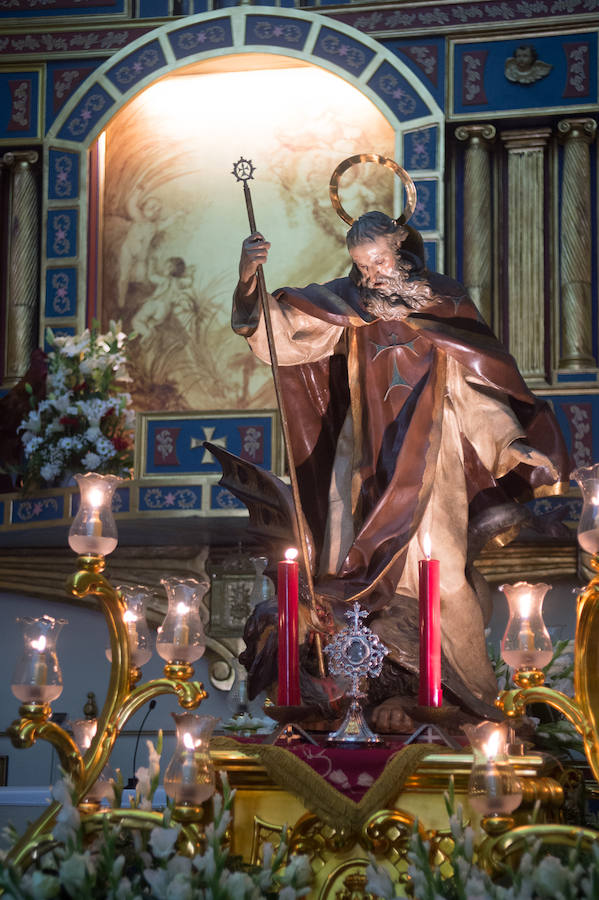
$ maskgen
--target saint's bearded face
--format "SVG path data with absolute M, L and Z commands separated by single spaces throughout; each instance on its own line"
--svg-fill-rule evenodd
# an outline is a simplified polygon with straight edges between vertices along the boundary
M 382 235 L 372 240 L 360 244 L 350 249 L 350 255 L 361 277 L 360 294 L 365 307 L 378 318 L 389 319 L 402 318 L 411 312 L 429 303 L 432 298 L 432 291 L 426 282 L 415 278 L 412 273 L 414 266 L 399 257 L 396 244 L 390 236 Z

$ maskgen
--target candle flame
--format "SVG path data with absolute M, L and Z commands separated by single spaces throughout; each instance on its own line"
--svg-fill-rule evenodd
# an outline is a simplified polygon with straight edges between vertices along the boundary
M 43 652 L 46 648 L 46 637 L 42 634 L 39 639 L 31 641 L 31 647 L 39 652 Z
M 195 749 L 195 744 L 191 733 L 185 732 L 183 735 L 183 742 L 186 749 L 191 750 Z
M 124 613 L 123 618 L 124 622 L 128 623 L 137 622 L 137 617 L 135 613 L 128 609 Z
M 298 550 L 295 548 L 288 548 L 285 552 L 285 556 L 286 560 L 290 561 L 294 561 L 298 556 Z
M 98 488 L 92 488 L 89 493 L 89 499 L 90 505 L 96 509 L 103 505 L 103 492 Z
M 97 730 L 97 722 L 94 718 L 94 720 L 90 720 L 86 727 L 82 742 L 82 749 L 86 750 L 90 747 L 92 739 L 95 735 Z
M 599 493 L 593 496 L 591 500 L 591 503 L 596 506 L 599 505 Z
M 492 733 L 488 741 L 484 747 L 485 754 L 488 760 L 494 759 L 499 754 L 501 739 L 501 734 L 499 730 Z
M 177 605 L 176 610 L 177 614 L 182 615 L 187 615 L 190 611 L 190 607 L 181 600 Z
M 519 606 L 520 616 L 525 619 L 529 618 L 531 609 L 531 605 L 532 599 L 529 592 L 522 594 L 519 598 Z
M 432 544 L 430 535 L 427 531 L 423 537 L 422 545 L 425 556 L 428 561 L 431 557 L 432 548 Z

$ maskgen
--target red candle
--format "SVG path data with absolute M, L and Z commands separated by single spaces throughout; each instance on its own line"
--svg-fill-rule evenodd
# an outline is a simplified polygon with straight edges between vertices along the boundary
M 297 549 L 288 549 L 285 554 L 285 559 L 278 563 L 278 612 L 279 616 L 278 637 L 278 705 L 289 706 L 300 705 L 298 631 L 298 580 L 299 568 L 297 560 Z
M 420 654 L 419 704 L 423 706 L 438 707 L 442 705 L 441 668 L 440 611 L 440 587 L 439 560 L 431 559 L 431 549 L 430 536 L 426 534 L 423 542 L 426 558 L 419 561 L 419 608 Z

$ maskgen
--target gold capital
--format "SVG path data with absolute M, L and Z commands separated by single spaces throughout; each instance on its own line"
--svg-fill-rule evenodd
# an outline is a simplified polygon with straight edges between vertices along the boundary
M 496 135 L 496 128 L 490 123 L 483 124 L 461 125 L 456 128 L 455 133 L 455 137 L 461 141 L 468 141 L 472 144 L 487 142 L 492 142 Z
M 594 140 L 597 129 L 597 123 L 595 119 L 587 117 L 583 118 L 564 119 L 559 121 L 557 127 L 560 137 L 564 143 L 571 140 L 580 140 L 590 144 Z
M 30 150 L 26 151 L 11 151 L 4 153 L 0 161 L 7 166 L 13 166 L 19 163 L 33 164 L 37 162 L 38 158 L 38 153 L 35 151 Z

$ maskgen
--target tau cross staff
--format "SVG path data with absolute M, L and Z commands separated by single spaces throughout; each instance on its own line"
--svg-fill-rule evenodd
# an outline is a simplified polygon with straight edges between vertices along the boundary
M 282 424 L 283 438 L 287 456 L 292 494 L 296 516 L 296 521 L 301 554 L 313 613 L 316 607 L 313 580 L 312 576 L 296 471 L 291 443 L 287 416 L 281 386 L 278 362 L 265 282 L 262 265 L 259 265 L 256 273 L 259 296 L 263 313 L 271 362 L 275 391 Z M 251 195 L 248 182 L 253 176 L 255 169 L 251 161 L 241 157 L 233 166 L 232 173 L 238 182 L 242 181 L 251 234 L 257 231 Z M 315 631 L 315 643 L 318 661 L 319 673 L 323 678 L 325 673 L 320 634 Z

